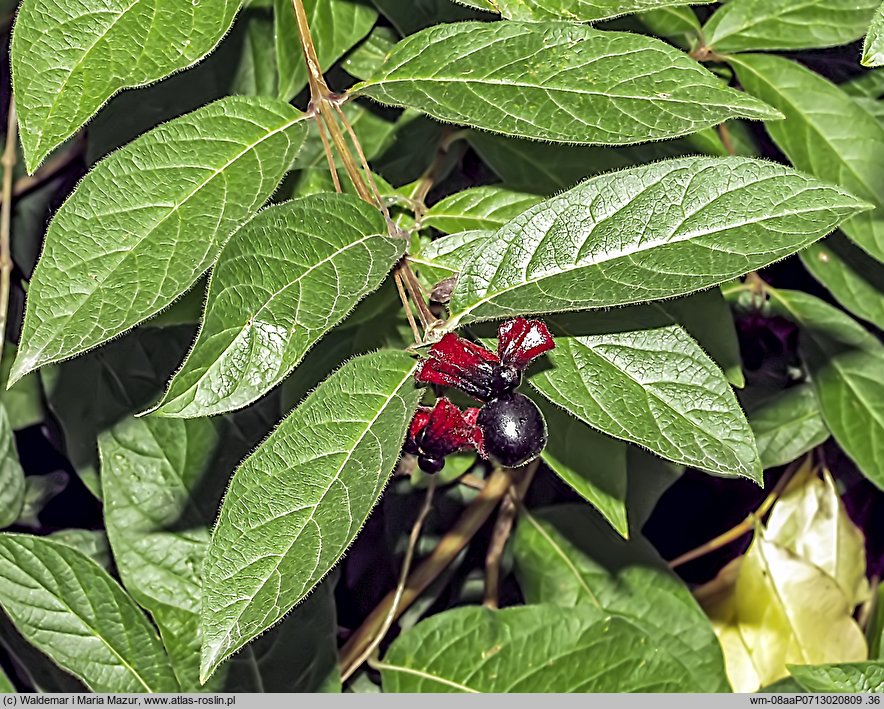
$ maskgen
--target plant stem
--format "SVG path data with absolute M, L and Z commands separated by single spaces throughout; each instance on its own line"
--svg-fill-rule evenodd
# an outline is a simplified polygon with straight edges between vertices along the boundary
M 729 155 L 733 156 L 736 154 L 731 135 L 729 129 L 725 123 L 721 123 L 717 127 L 720 138 L 723 146 Z
M 512 484 L 508 494 L 501 503 L 498 516 L 486 556 L 485 592 L 483 606 L 493 609 L 498 608 L 501 565 L 506 544 L 511 534 L 518 513 L 525 495 L 539 466 L 539 459 L 534 461 L 524 468 L 521 477 Z
M 450 564 L 489 518 L 510 487 L 512 478 L 510 470 L 498 469 L 491 476 L 482 490 L 450 531 L 443 538 L 430 555 L 410 574 L 393 615 L 394 622 Z M 392 590 L 374 609 L 342 648 L 340 655 L 342 675 L 351 676 L 354 665 L 374 638 L 390 612 L 397 594 Z
M 424 523 L 432 507 L 432 502 L 436 485 L 436 477 L 431 477 L 421 509 L 411 531 L 407 548 L 395 593 L 390 609 L 381 628 L 368 646 L 360 656 L 352 662 L 346 672 L 342 672 L 341 681 L 345 681 L 372 655 L 383 640 L 395 620 L 402 598 L 421 531 Z
M 758 508 L 737 525 L 711 540 L 683 554 L 668 563 L 671 568 L 676 568 L 687 563 L 719 549 L 753 531 L 758 523 L 770 510 L 795 475 L 807 465 L 811 465 L 813 459 L 809 454 L 794 462 L 786 469 L 774 488 Z
M 305 59 L 308 75 L 308 82 L 310 86 L 311 94 L 314 101 L 320 101 L 328 97 L 331 93 L 325 81 L 310 30 L 305 9 L 302 0 L 292 0 L 292 4 L 295 14 L 298 34 Z
M 0 204 L 0 358 L 5 345 L 12 265 L 11 250 L 11 225 L 13 182 L 13 173 L 16 162 L 17 123 L 14 100 L 10 95 L 5 148 L 1 161 L 3 170 L 2 193 L 2 204 Z

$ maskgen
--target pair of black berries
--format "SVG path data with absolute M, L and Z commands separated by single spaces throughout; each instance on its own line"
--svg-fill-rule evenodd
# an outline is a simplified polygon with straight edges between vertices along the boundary
M 450 333 L 433 345 L 415 375 L 418 382 L 456 388 L 484 403 L 481 407 L 462 410 L 444 397 L 439 398 L 433 408 L 421 407 L 412 420 L 405 446 L 405 451 L 417 455 L 420 468 L 429 473 L 439 472 L 444 466 L 445 456 L 458 451 L 474 447 L 482 457 L 508 467 L 522 465 L 536 458 L 545 446 L 547 438 L 546 424 L 541 412 L 532 401 L 514 390 L 521 384 L 522 373 L 531 361 L 554 347 L 554 342 L 545 324 L 540 321 L 519 317 L 502 323 L 499 329 L 497 354 L 481 346 Z

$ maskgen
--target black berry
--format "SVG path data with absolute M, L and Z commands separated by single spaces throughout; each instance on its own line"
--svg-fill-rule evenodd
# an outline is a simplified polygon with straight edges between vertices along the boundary
M 507 467 L 514 467 L 525 464 L 537 457 L 546 445 L 547 437 L 546 423 L 540 410 L 530 399 L 519 393 L 511 393 L 492 400 L 483 406 L 475 423 L 481 432 L 483 452 L 486 456 Z
M 438 458 L 422 455 L 418 456 L 418 465 L 423 472 L 430 474 L 435 474 L 441 471 L 445 465 L 444 457 Z

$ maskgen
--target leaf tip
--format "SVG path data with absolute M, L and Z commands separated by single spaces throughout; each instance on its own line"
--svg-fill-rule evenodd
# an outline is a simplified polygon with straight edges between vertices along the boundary
M 24 377 L 28 374 L 32 372 L 40 366 L 39 353 L 28 353 L 24 350 L 20 350 L 14 361 L 10 371 L 5 390 L 9 390 Z

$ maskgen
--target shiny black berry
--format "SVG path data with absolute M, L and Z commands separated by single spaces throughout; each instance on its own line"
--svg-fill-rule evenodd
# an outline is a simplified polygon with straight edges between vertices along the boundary
M 430 474 L 435 474 L 441 471 L 445 465 L 444 457 L 438 458 L 422 455 L 418 456 L 418 465 L 423 472 Z
M 483 455 L 507 467 L 515 467 L 526 463 L 537 457 L 546 445 L 547 437 L 546 423 L 540 410 L 530 399 L 519 393 L 509 393 L 484 404 L 475 422 L 481 433 Z

